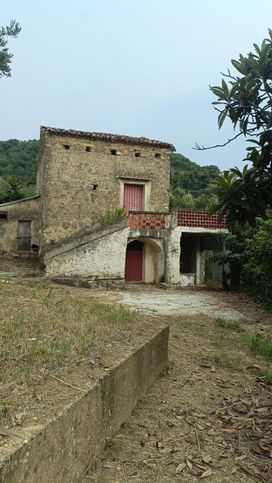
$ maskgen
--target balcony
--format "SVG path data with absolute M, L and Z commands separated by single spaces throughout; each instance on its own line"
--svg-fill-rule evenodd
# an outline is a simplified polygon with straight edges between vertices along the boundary
M 140 211 L 130 211 L 128 215 L 128 226 L 133 229 L 158 230 L 163 230 L 168 229 L 172 226 L 178 226 L 190 228 L 227 229 L 227 220 L 225 216 L 220 220 L 217 214 L 214 214 L 209 217 L 206 211 L 184 209 L 180 209 L 173 213 Z
M 176 212 L 178 226 L 187 227 L 197 227 L 213 229 L 227 229 L 227 219 L 228 218 L 224 217 L 220 220 L 217 214 L 213 214 L 209 217 L 205 210 L 197 210 L 181 209 Z
M 153 212 L 141 212 L 133 211 L 129 213 L 128 217 L 129 221 L 129 227 L 133 229 L 157 230 L 163 230 L 169 228 L 169 222 L 168 220 L 171 214 L 167 213 Z

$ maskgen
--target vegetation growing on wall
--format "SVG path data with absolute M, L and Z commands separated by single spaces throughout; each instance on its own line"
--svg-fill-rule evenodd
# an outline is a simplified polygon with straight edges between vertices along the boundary
M 101 225 L 113 224 L 125 218 L 126 217 L 126 213 L 124 209 L 122 208 L 117 208 L 113 210 L 109 210 L 103 217 L 100 221 Z

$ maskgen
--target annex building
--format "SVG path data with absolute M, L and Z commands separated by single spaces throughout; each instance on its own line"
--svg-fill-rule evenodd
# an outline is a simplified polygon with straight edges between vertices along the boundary
M 215 235 L 227 229 L 225 219 L 220 222 L 216 214 L 208 218 L 206 211 L 180 210 L 169 214 L 170 155 L 174 148 L 170 143 L 145 138 L 42 127 L 38 160 L 37 192 L 35 196 L 0 205 L 0 272 L 12 271 L 22 273 L 41 273 L 53 279 L 82 280 L 92 286 L 107 283 L 121 284 L 125 282 L 163 283 L 173 286 L 201 284 L 208 280 L 211 285 L 219 284 L 222 274 L 216 265 L 210 263 L 207 275 L 206 263 L 211 254 L 222 250 L 222 244 Z

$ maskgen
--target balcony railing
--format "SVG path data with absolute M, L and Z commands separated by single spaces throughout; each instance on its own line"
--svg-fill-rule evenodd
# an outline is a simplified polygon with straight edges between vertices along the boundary
M 184 227 L 216 229 L 227 229 L 227 220 L 225 216 L 220 220 L 217 214 L 214 214 L 209 217 L 206 211 L 197 210 L 181 209 L 173 213 L 157 212 L 152 212 L 144 211 L 140 212 L 134 211 L 130 211 L 128 215 L 128 224 L 130 228 L 134 229 L 157 230 L 162 230 L 169 229 L 171 224 L 171 220 L 175 220 L 173 226 L 179 226 Z
M 129 212 L 128 219 L 129 217 L 129 227 L 135 229 L 158 230 L 162 230 L 168 228 L 167 218 L 169 215 L 168 213 L 150 212 Z
M 176 212 L 178 224 L 178 226 L 187 227 L 198 227 L 214 229 L 227 229 L 227 220 L 225 216 L 220 220 L 217 214 L 213 214 L 209 218 L 206 211 L 183 209 L 181 209 Z

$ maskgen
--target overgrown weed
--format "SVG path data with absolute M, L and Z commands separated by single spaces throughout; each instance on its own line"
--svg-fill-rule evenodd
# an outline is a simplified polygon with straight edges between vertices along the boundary
M 244 332 L 245 330 L 246 329 L 242 328 L 240 323 L 236 321 L 227 321 L 222 317 L 217 317 L 215 320 L 215 325 L 218 327 L 225 329 L 227 329 L 239 332 Z
M 257 354 L 261 355 L 262 356 L 268 361 L 272 361 L 272 341 L 268 338 L 260 334 L 251 337 L 250 346 L 253 351 Z

